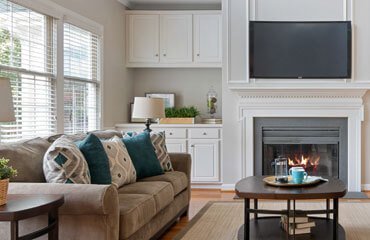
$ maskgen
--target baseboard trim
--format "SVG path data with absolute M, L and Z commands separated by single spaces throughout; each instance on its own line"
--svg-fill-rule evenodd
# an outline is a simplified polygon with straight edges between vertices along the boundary
M 221 189 L 223 191 L 234 191 L 235 189 L 235 184 L 222 184 Z
M 370 191 L 370 184 L 362 184 L 362 191 Z
M 220 190 L 221 188 L 221 184 L 191 184 L 191 188 L 194 189 L 216 189 Z

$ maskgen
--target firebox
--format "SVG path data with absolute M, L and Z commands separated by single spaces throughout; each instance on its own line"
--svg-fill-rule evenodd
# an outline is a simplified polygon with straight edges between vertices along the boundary
M 306 169 L 307 173 L 310 175 L 326 177 L 328 176 L 335 177 L 347 182 L 347 165 L 348 161 L 347 140 L 347 118 L 254 118 L 254 127 L 255 135 L 254 171 L 255 175 L 274 175 L 274 159 L 280 156 L 287 158 L 289 167 L 297 166 L 301 166 Z

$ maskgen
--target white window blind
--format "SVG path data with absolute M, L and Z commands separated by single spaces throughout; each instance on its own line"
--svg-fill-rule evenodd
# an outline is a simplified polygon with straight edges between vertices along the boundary
M 94 130 L 100 128 L 100 39 L 97 35 L 68 23 L 64 23 L 64 28 L 64 128 L 66 133 L 84 132 Z
M 0 126 L 0 141 L 4 142 L 33 137 L 50 135 L 56 131 L 56 86 L 55 82 L 56 54 L 56 31 L 55 22 L 53 18 L 38 13 L 6 0 L 0 0 L 0 76 L 11 78 L 11 83 L 14 103 L 16 119 L 15 123 L 2 123 Z

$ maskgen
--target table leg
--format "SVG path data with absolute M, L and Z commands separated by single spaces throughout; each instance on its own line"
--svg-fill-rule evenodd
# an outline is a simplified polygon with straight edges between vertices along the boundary
M 254 199 L 254 209 L 257 210 L 258 208 L 258 199 Z M 254 213 L 254 219 L 257 220 L 258 218 L 258 213 Z
M 58 209 L 55 209 L 50 212 L 49 211 L 48 218 L 48 224 L 50 225 L 54 223 L 55 225 L 55 226 L 48 234 L 48 239 L 51 240 L 58 240 L 58 231 L 59 233 L 58 225 L 59 227 L 58 218 Z
M 326 199 L 326 211 L 327 209 L 326 218 L 329 219 L 330 217 L 330 213 L 328 212 L 330 209 L 330 199 Z
M 333 239 L 335 240 L 337 239 L 338 225 L 338 198 L 334 198 L 333 201 L 333 211 L 334 209 L 333 218 Z
M 293 239 L 295 239 L 295 229 L 296 229 L 295 225 L 296 211 L 295 213 L 296 209 L 296 202 L 297 201 L 293 200 Z
M 290 205 L 290 200 L 287 200 L 287 228 L 286 226 L 287 230 L 286 228 L 287 239 L 289 239 L 289 231 L 290 231 L 289 229 L 290 225 L 289 227 L 290 223 L 289 225 L 290 221 L 290 207 L 291 203 Z
M 18 225 L 18 221 L 11 221 L 11 240 L 14 240 L 18 239 L 19 230 Z
M 250 238 L 250 211 L 249 213 L 250 207 L 250 199 L 248 198 L 245 199 L 245 203 L 244 220 L 244 240 L 249 240 Z

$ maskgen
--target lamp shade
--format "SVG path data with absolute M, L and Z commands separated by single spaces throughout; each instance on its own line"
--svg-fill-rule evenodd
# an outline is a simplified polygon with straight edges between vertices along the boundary
M 134 118 L 161 118 L 165 117 L 165 110 L 164 103 L 163 99 L 159 98 L 136 97 L 135 97 L 134 102 L 134 104 L 132 116 Z
M 15 121 L 14 108 L 13 103 L 11 90 L 10 81 L 8 78 L 0 78 L 0 122 L 10 122 Z

